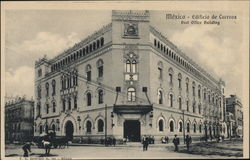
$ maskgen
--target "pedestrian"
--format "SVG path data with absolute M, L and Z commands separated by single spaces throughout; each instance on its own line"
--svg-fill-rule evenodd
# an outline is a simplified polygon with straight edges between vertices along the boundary
M 166 141 L 165 137 L 162 137 L 161 140 L 162 143 L 166 143 Z
M 22 146 L 23 152 L 24 150 L 24 155 L 22 156 L 27 157 L 30 155 L 28 155 L 28 151 L 31 152 L 31 142 L 27 141 L 29 142 L 27 142 Z
M 147 151 L 149 140 L 147 136 L 145 134 L 142 139 L 143 149 L 143 151 Z
M 155 139 L 153 135 L 152 137 L 152 144 L 156 143 L 155 142 Z
M 175 148 L 175 152 L 178 152 L 178 146 L 180 142 L 179 143 L 179 139 L 175 133 L 175 136 L 173 140 L 173 141 Z
M 169 140 L 168 136 L 165 136 L 165 140 L 168 145 Z
M 186 136 L 186 140 L 185 138 L 186 143 L 187 151 L 189 151 L 190 144 L 192 143 L 192 139 L 191 136 L 187 135 Z
M 116 143 L 116 139 L 117 138 L 113 137 L 112 142 L 113 146 L 115 147 Z
M 45 155 L 49 155 L 50 153 L 51 146 L 51 142 L 48 140 L 43 140 L 42 142 L 45 149 Z

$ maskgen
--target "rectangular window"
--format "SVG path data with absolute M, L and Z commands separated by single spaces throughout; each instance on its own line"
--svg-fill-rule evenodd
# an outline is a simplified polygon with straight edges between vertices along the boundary
M 186 101 L 187 109 L 188 112 L 189 110 L 189 101 Z

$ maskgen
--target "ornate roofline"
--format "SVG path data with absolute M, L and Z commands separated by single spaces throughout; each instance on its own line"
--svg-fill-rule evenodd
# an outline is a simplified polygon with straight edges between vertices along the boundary
M 218 80 L 217 80 L 213 77 L 207 72 L 197 64 L 190 58 L 184 53 L 175 45 L 169 40 L 164 36 L 161 33 L 161 32 L 156 29 L 152 26 L 150 24 L 150 29 L 151 33 L 155 34 L 155 35 L 168 45 L 169 45 L 171 49 L 172 49 L 177 53 L 180 55 L 187 61 L 200 72 L 206 76 L 213 82 L 217 84 L 219 84 L 221 80 L 222 79 Z
M 100 36 L 106 32 L 110 31 L 112 28 L 112 23 L 110 23 L 106 25 L 102 27 L 102 28 L 97 31 L 96 31 L 92 34 L 88 36 L 84 39 L 77 43 L 72 47 L 69 48 L 65 50 L 61 53 L 50 60 L 51 61 L 55 61 L 66 55 L 71 53 L 79 49 L 85 45 L 89 42 Z

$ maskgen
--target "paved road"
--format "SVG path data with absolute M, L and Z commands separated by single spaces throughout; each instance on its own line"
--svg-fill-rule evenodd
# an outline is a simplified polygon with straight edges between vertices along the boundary
M 215 156 L 211 155 L 207 156 L 199 155 L 195 155 L 184 153 L 177 153 L 172 150 L 167 149 L 167 147 L 163 145 L 153 145 L 149 146 L 149 150 L 147 151 L 142 151 L 142 148 L 140 144 L 136 144 L 134 145 L 120 146 L 114 147 L 92 146 L 69 146 L 69 148 L 61 149 L 52 149 L 51 152 L 51 157 L 57 156 L 61 157 L 70 158 L 79 158 L 83 159 L 92 158 L 96 158 L 100 159 L 107 158 L 148 158 L 154 159 L 169 158 L 191 158 L 189 159 L 196 158 L 200 159 L 207 158 L 228 158 L 230 157 Z M 20 146 L 13 146 L 9 145 L 11 146 L 6 146 L 6 153 L 5 155 L 9 157 L 15 157 L 22 156 L 23 152 Z M 45 152 L 44 149 L 39 149 L 33 146 L 32 151 L 31 157 L 43 157 Z

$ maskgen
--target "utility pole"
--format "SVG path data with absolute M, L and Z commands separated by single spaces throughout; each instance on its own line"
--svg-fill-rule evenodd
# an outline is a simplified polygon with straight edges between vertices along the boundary
M 184 114 L 184 110 L 182 110 L 183 112 L 183 135 L 184 139 L 183 140 L 185 145 L 185 125 Z
M 105 104 L 105 146 L 107 146 L 107 104 Z

